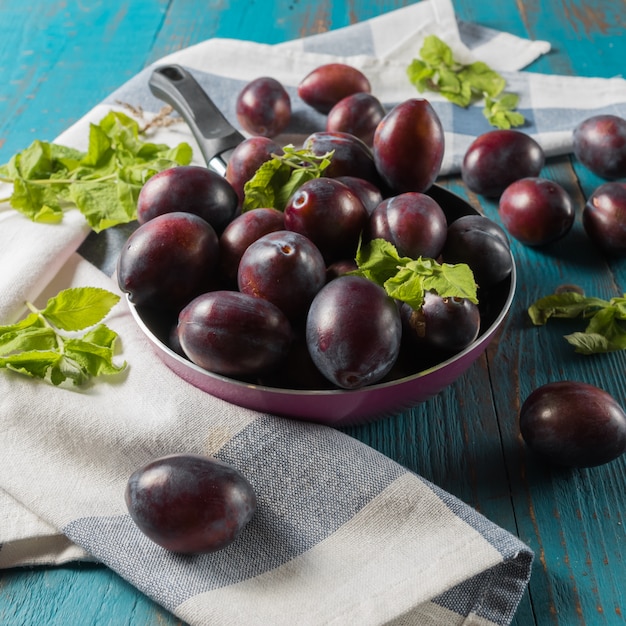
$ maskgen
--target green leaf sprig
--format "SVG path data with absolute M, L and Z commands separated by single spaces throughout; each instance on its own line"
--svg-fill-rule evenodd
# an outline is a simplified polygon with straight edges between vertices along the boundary
M 308 148 L 297 149 L 292 145 L 283 146 L 283 154 L 275 154 L 258 168 L 253 177 L 244 184 L 244 199 L 242 205 L 242 211 L 248 211 L 257 208 L 274 208 L 282 211 L 293 194 L 304 182 L 321 177 L 326 169 L 330 165 L 333 152 L 329 152 L 323 155 L 318 155 Z
M 436 35 L 429 35 L 424 40 L 420 53 L 421 58 L 412 60 L 406 70 L 409 80 L 420 92 L 429 91 L 437 92 L 453 103 L 464 108 L 484 98 L 484 105 L 483 113 L 491 125 L 503 129 L 524 125 L 524 117 L 516 109 L 519 99 L 517 94 L 503 92 L 506 85 L 505 79 L 498 73 L 483 62 L 477 61 L 470 64 L 462 64 L 454 58 L 452 49 Z
M 42 310 L 27 302 L 30 313 L 21 321 L 11 325 L 0 326 L 0 368 L 11 370 L 58 385 L 68 380 L 75 385 L 82 385 L 94 377 L 117 374 L 125 369 L 126 363 L 117 366 L 113 361 L 117 333 L 101 322 L 119 300 L 119 296 L 104 289 L 93 287 L 80 287 L 63 290 L 49 300 Z
M 588 297 L 575 291 L 570 291 L 540 298 L 528 308 L 528 313 L 534 325 L 544 325 L 551 318 L 566 318 L 570 319 L 579 318 L 589 320 L 584 331 L 565 335 L 565 339 L 575 347 L 575 351 L 586 355 L 622 350 L 626 349 L 626 293 L 621 297 L 617 297 L 606 300 L 594 297 Z
M 466 298 L 477 304 L 477 286 L 471 268 L 465 264 L 441 264 L 431 258 L 421 257 L 414 259 L 400 256 L 392 243 L 382 239 L 374 239 L 364 245 L 359 245 L 355 259 L 358 269 L 354 273 L 366 277 L 385 289 L 390 297 L 407 303 L 416 310 L 422 306 L 426 291 L 432 291 L 443 297 L 453 297 Z
M 36 222 L 59 223 L 66 208 L 76 206 L 86 218 L 91 228 L 97 232 L 115 225 L 129 222 L 136 218 L 137 197 L 142 186 L 153 175 L 167 168 L 191 163 L 192 154 L 191 146 L 184 142 L 175 147 L 144 141 L 138 122 L 121 112 L 111 111 L 97 124 L 90 123 L 87 152 L 52 143 L 36 140 L 26 149 L 16 154 L 4 165 L 0 166 L 0 182 L 13 183 L 13 191 L 8 200 L 12 207 Z

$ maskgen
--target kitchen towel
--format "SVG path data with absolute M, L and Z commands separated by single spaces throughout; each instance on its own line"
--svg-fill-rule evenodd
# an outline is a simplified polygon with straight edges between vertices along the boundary
M 128 361 L 129 369 L 115 381 L 104 380 L 82 389 L 55 388 L 8 371 L 0 371 L 0 446 L 4 455 L 0 476 L 0 567 L 88 558 L 104 563 L 159 603 L 189 623 L 286 624 L 509 624 L 530 577 L 533 553 L 526 545 L 451 495 L 356 440 L 329 427 L 289 420 L 243 409 L 209 396 L 181 380 L 158 360 L 122 300 L 106 321 L 122 337 L 119 359 Z M 542 76 L 518 71 L 550 48 L 546 42 L 531 42 L 473 25 L 457 23 L 450 0 L 425 1 L 340 30 L 274 46 L 224 39 L 210 40 L 168 56 L 136 76 L 59 137 L 56 142 L 84 149 L 88 124 L 125 102 L 154 115 L 162 105 L 150 93 L 146 81 L 156 65 L 177 63 L 189 69 L 233 123 L 235 96 L 248 79 L 271 74 L 283 82 L 292 94 L 296 121 L 284 137 L 295 140 L 323 127 L 323 119 L 300 102 L 295 91 L 300 78 L 325 61 L 345 61 L 363 69 L 386 107 L 416 94 L 403 72 L 426 34 L 439 34 L 462 58 L 481 58 L 506 75 L 530 124 L 528 128 L 553 154 L 570 151 L 571 120 L 595 110 L 624 111 L 624 85 L 622 79 L 606 80 L 592 102 L 572 95 L 587 92 L 590 79 Z M 139 533 L 126 511 L 123 494 L 127 479 L 137 467 L 158 456 L 176 452 L 211 454 L 236 466 L 251 480 L 259 500 L 258 512 L 237 542 L 215 554 L 184 557 L 164 551 Z M 106 251 L 96 266 L 81 253 L 92 236 L 79 213 L 69 211 L 60 225 L 33 224 L 4 205 L 0 214 L 0 323 L 9 324 L 23 316 L 25 299 L 41 305 L 62 288 L 93 284 L 116 292 L 113 261 L 123 242 L 123 230 L 101 232 L 97 240 Z M 463 110 L 435 97 L 431 98 L 446 129 L 447 150 L 443 173 L 455 171 L 468 140 L 488 129 L 478 106 Z M 184 124 L 154 130 L 153 140 L 166 143 L 195 142 Z

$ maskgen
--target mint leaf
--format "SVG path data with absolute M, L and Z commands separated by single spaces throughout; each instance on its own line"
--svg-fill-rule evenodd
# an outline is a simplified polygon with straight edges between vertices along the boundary
M 100 325 L 95 329 L 84 335 L 82 339 L 70 339 L 65 342 L 65 354 L 81 366 L 82 370 L 95 377 L 103 375 L 111 375 L 121 372 L 125 367 L 125 363 L 118 367 L 112 361 L 117 334 L 105 325 Z
M 463 67 L 459 73 L 462 80 L 470 84 L 473 92 L 494 98 L 498 96 L 502 92 L 506 85 L 505 79 L 495 71 L 490 68 L 486 63 L 478 61 Z
M 425 63 L 434 67 L 438 66 L 453 67 L 455 63 L 452 49 L 445 42 L 435 35 L 428 35 L 424 40 L 423 45 L 420 51 L 421 56 Z
M 43 326 L 32 327 L 3 333 L 0 337 L 0 355 L 4 356 L 16 352 L 37 351 L 53 349 L 56 345 L 56 335 L 53 329 Z
M 499 99 L 493 99 L 487 95 L 485 98 L 485 106 L 483 110 L 484 115 L 492 125 L 502 129 L 508 129 L 512 127 L 523 125 L 525 120 L 523 116 L 514 110 L 516 108 L 519 97 L 515 94 L 506 93 Z
M 433 67 L 427 65 L 422 61 L 418 59 L 413 59 L 407 68 L 407 75 L 410 81 L 417 89 L 421 94 L 429 88 L 430 81 L 434 78 L 436 71 Z
M 443 297 L 451 297 L 466 298 L 477 304 L 477 286 L 471 269 L 465 264 L 441 264 L 433 259 L 422 257 L 415 259 L 400 257 L 394 245 L 384 239 L 375 239 L 358 247 L 356 257 L 357 270 L 353 273 L 367 278 L 385 289 L 390 297 L 408 303 L 413 309 L 418 309 L 423 305 L 425 291 L 431 291 Z
M 137 199 L 140 187 L 134 189 L 122 181 L 118 181 L 117 185 L 112 186 L 109 181 L 99 180 L 78 182 L 69 186 L 69 196 L 86 218 L 93 231 L 99 232 L 115 225 L 132 221 L 135 217 Z
M 596 298 L 587 297 L 577 292 L 567 292 L 559 294 L 555 294 L 543 297 L 531 304 L 528 309 L 528 313 L 534 325 L 544 325 L 550 317 L 565 318 L 587 317 L 599 309 L 610 306 L 610 302 Z
M 259 167 L 251 179 L 244 184 L 244 199 L 242 205 L 242 211 L 248 211 L 257 208 L 273 208 L 283 211 L 289 199 L 304 182 L 321 177 L 323 173 L 330 164 L 332 156 L 332 152 L 322 155 L 317 155 L 308 148 L 296 149 L 290 144 L 283 148 L 283 154 L 275 155 Z
M 192 150 L 189 144 L 182 143 L 175 147 L 144 141 L 138 123 L 123 113 L 111 111 L 97 124 L 90 124 L 87 151 L 83 152 L 67 147 L 36 140 L 27 148 L 13 156 L 8 163 L 0 167 L 0 179 L 13 184 L 13 192 L 9 199 L 11 206 L 33 221 L 55 223 L 62 221 L 64 210 L 70 206 L 76 206 L 85 216 L 91 228 L 97 232 L 106 228 L 131 221 L 136 218 L 136 204 L 140 188 L 153 175 L 165 169 L 191 163 Z
M 86 166 L 97 167 L 109 162 L 113 154 L 112 141 L 101 126 L 96 125 L 92 123 L 90 126 L 89 141 L 86 155 L 81 160 L 81 164 Z
M 79 287 L 63 290 L 49 300 L 43 310 L 36 309 L 31 303 L 26 303 L 32 312 L 25 318 L 17 323 L 0 327 L 0 368 L 9 369 L 33 377 L 44 379 L 57 386 L 68 380 L 79 386 L 94 377 L 119 373 L 126 368 L 126 363 L 117 366 L 113 361 L 117 334 L 101 322 L 119 301 L 119 296 L 104 289 L 93 287 Z M 61 331 L 73 333 L 68 335 Z
M 424 39 L 419 59 L 413 59 L 406 68 L 407 77 L 420 93 L 428 90 L 439 93 L 452 103 L 464 108 L 474 103 L 484 99 L 485 103 L 483 113 L 490 124 L 499 128 L 507 128 L 523 125 L 524 117 L 515 110 L 519 98 L 514 94 L 502 94 L 507 81 L 497 72 L 481 61 L 463 64 L 455 59 L 451 48 L 435 35 L 429 35 Z
M 589 320 L 584 331 L 565 335 L 565 339 L 574 346 L 576 352 L 589 355 L 626 349 L 626 296 L 613 298 L 609 301 L 593 297 L 588 297 L 576 292 L 565 292 L 544 297 L 539 299 L 528 307 L 528 313 L 534 325 L 544 325 L 550 318 L 585 319 Z
M 52 223 L 58 223 L 62 218 L 63 213 L 56 192 L 49 186 L 40 186 L 20 177 L 13 180 L 14 187 L 10 201 L 13 207 L 21 212 L 35 222 Z
M 355 260 L 360 274 L 374 282 L 382 286 L 389 280 L 396 276 L 401 268 L 411 261 L 409 257 L 401 258 L 394 245 L 383 239 L 375 239 L 364 245 L 359 245 L 357 251 Z
M 52 368 L 56 366 L 62 356 L 56 351 L 32 350 L 19 353 L 6 357 L 0 355 L 0 368 L 4 368 L 33 377 L 44 379 Z
M 433 261 L 433 265 L 430 275 L 424 278 L 424 289 L 428 291 L 433 291 L 443 298 L 465 298 L 476 304 L 478 303 L 477 294 L 477 287 L 472 270 L 467 264 L 439 264 Z
M 63 290 L 48 300 L 46 307 L 39 313 L 58 328 L 67 331 L 76 331 L 83 330 L 96 324 L 106 317 L 114 305 L 118 303 L 120 299 L 118 295 L 101 288 L 93 287 L 80 287 Z

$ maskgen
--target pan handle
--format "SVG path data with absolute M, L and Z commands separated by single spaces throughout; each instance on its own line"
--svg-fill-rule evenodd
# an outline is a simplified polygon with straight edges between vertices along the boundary
M 149 80 L 149 86 L 153 95 L 170 105 L 177 111 L 189 126 L 199 146 L 207 166 L 221 175 L 224 175 L 229 157 L 235 147 L 244 140 L 244 136 L 229 123 L 192 75 L 181 66 L 175 64 L 158 67 L 153 71 Z

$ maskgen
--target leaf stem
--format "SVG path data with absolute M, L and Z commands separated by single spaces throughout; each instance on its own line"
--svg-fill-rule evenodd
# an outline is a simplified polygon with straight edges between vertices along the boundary
M 60 353 L 63 354 L 65 353 L 64 349 L 65 345 L 63 339 L 58 330 L 50 323 L 41 310 L 34 306 L 30 301 L 26 301 L 25 304 L 27 308 L 39 318 L 46 328 L 50 329 L 55 333 L 55 337 L 58 348 Z

